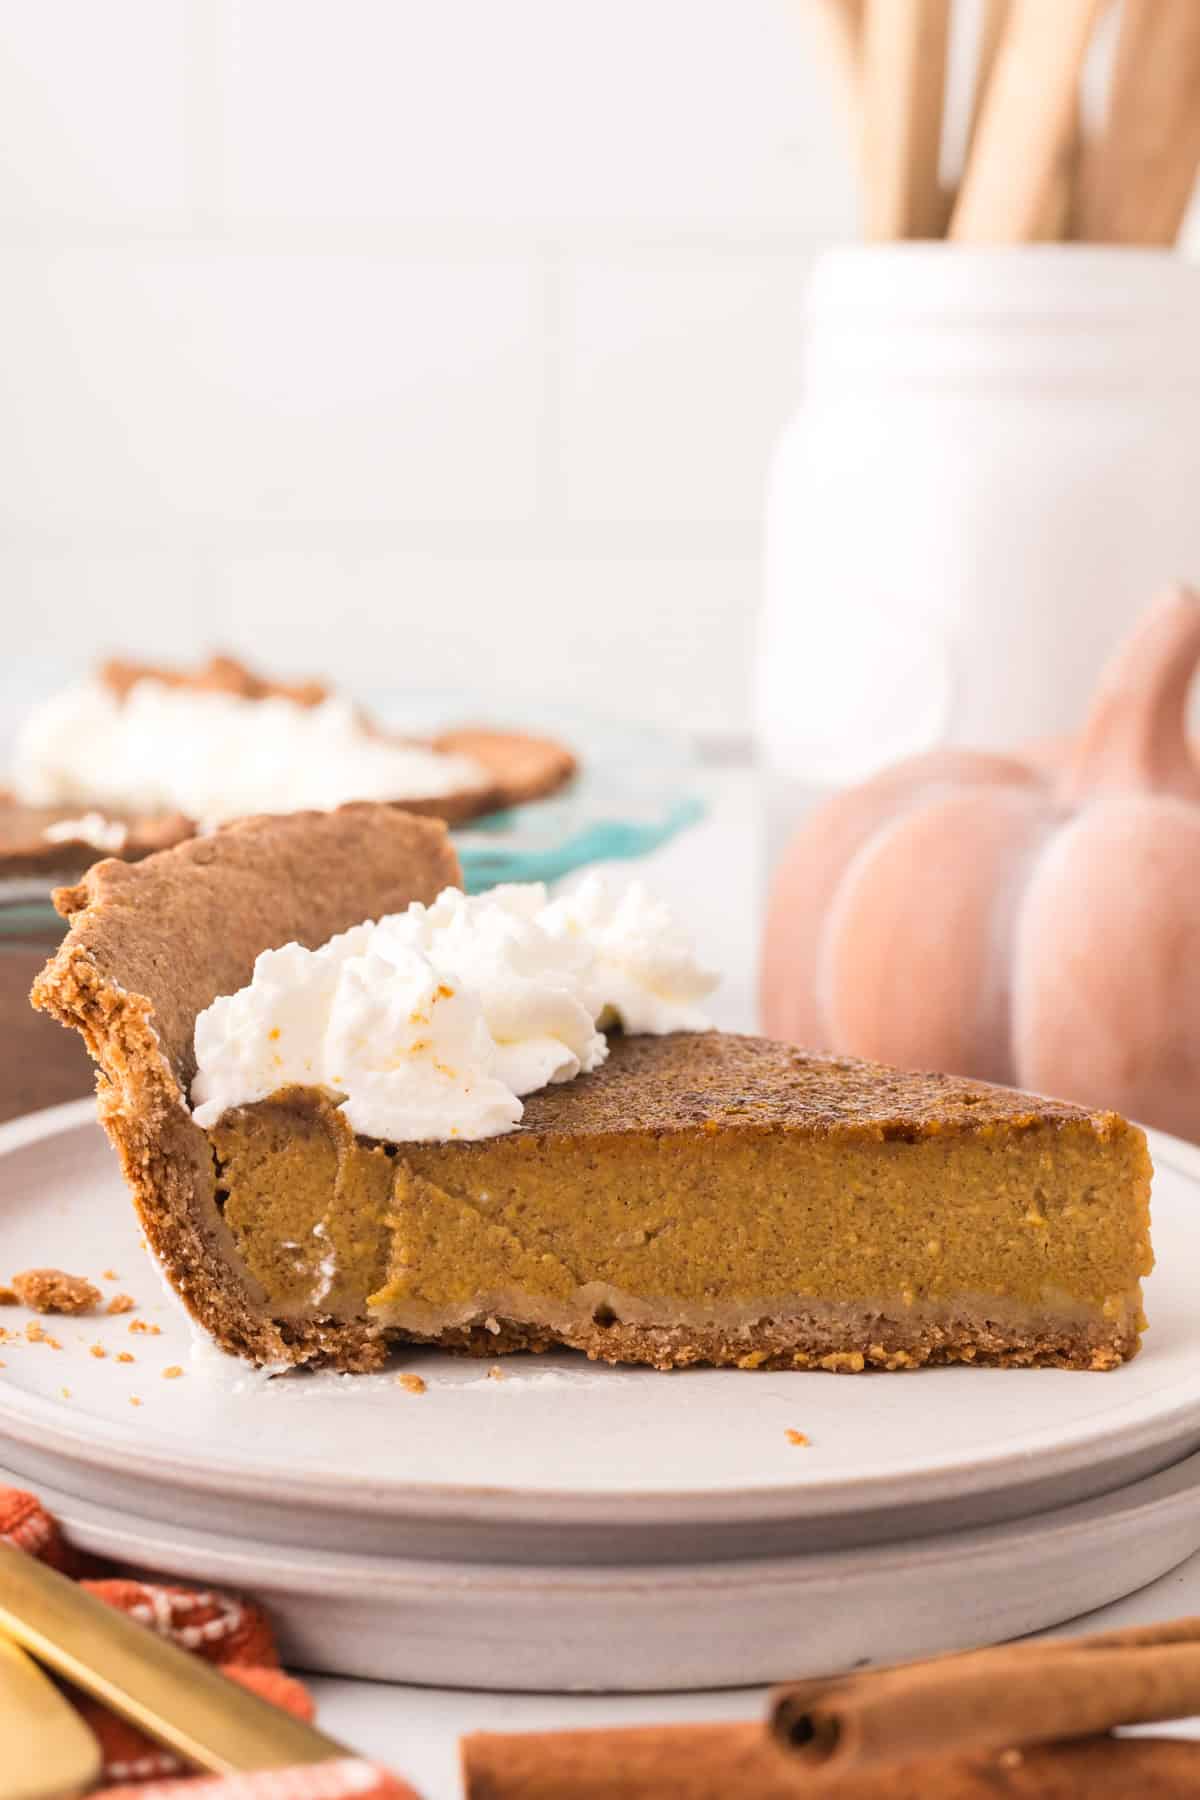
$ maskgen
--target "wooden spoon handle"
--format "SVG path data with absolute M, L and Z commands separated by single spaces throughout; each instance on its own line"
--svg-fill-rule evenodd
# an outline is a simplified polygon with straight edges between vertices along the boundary
M 1010 20 L 983 103 L 975 144 L 966 169 L 949 234 L 956 242 L 1023 243 L 1045 234 L 1047 216 L 1053 212 L 1055 191 L 1069 168 L 1077 115 L 1076 92 L 1079 75 L 1101 0 L 1014 0 Z
M 1190 199 L 1200 161 L 1200 4 L 1195 0 L 1125 0 L 1105 130 L 1084 152 L 1079 181 L 1078 234 L 1087 240 L 1147 245 L 1173 244 Z
M 943 87 L 950 15 L 949 0 L 867 0 L 864 46 L 864 158 L 868 188 L 867 235 L 876 240 L 937 237 L 943 233 L 945 218 L 938 173 L 941 136 Z
M 988 93 L 995 65 L 1007 28 L 1011 0 L 982 0 L 975 72 L 966 130 L 964 168 L 969 158 L 975 140 L 986 94 Z
M 861 108 L 865 0 L 809 0 L 809 9 L 821 37 L 826 58 L 852 118 L 857 125 Z

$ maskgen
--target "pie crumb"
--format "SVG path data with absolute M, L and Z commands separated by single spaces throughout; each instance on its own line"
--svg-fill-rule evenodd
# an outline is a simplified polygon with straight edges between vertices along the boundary
M 416 1394 L 424 1393 L 428 1386 L 423 1378 L 413 1373 L 406 1372 L 397 1376 L 396 1380 L 406 1391 Z
M 110 1315 L 127 1313 L 133 1310 L 137 1304 L 133 1296 L 126 1293 L 118 1293 L 111 1298 L 107 1306 L 106 1310 Z
M 14 1306 L 19 1304 L 18 1294 L 9 1286 L 0 1284 L 0 1306 Z
M 161 1329 L 158 1325 L 139 1319 L 135 1319 L 130 1324 L 128 1328 L 131 1334 L 161 1335 Z
M 785 1432 L 788 1442 L 793 1445 L 806 1447 L 810 1446 L 811 1441 L 807 1435 L 795 1429 L 789 1428 Z
M 119 1279 L 118 1272 L 110 1268 L 102 1271 L 102 1279 L 109 1281 L 115 1281 Z
M 142 1405 L 142 1401 L 140 1397 L 132 1394 L 129 1398 L 129 1402 L 132 1406 L 139 1407 Z
M 101 1343 L 95 1343 L 90 1346 L 90 1352 L 91 1356 L 98 1359 L 104 1359 L 107 1355 L 107 1350 Z
M 492 1365 L 487 1372 L 488 1379 L 496 1381 L 502 1381 L 506 1379 L 505 1371 L 498 1365 Z
M 80 1314 L 94 1309 L 102 1299 L 99 1291 L 88 1279 L 54 1268 L 35 1268 L 13 1276 L 11 1286 L 21 1302 L 42 1313 Z
M 71 1391 L 69 1387 L 63 1386 L 61 1389 L 61 1396 L 65 1399 L 69 1399 L 71 1396 Z
M 130 1353 L 126 1351 L 117 1353 L 115 1360 L 120 1363 L 124 1363 L 129 1364 L 135 1362 L 135 1357 Z
M 184 1371 L 181 1365 L 171 1365 L 163 1368 L 162 1375 L 164 1379 L 174 1379 L 182 1376 Z
M 25 1338 L 32 1343 L 45 1343 L 50 1347 L 57 1350 L 62 1348 L 61 1342 L 45 1331 L 43 1327 L 35 1320 L 28 1323 L 25 1329 Z

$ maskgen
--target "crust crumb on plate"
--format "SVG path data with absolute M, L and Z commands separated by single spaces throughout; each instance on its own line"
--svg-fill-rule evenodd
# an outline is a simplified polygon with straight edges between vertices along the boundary
M 20 1301 L 38 1312 L 74 1315 L 91 1311 L 102 1301 L 100 1291 L 88 1279 L 54 1268 L 34 1268 L 13 1276 L 11 1286 Z

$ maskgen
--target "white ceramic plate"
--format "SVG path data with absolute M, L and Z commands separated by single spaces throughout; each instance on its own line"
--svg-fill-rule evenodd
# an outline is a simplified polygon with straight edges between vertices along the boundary
M 1141 1356 L 1112 1374 L 955 1368 L 849 1378 L 810 1373 L 614 1370 L 569 1354 L 504 1359 L 498 1382 L 477 1362 L 414 1350 L 395 1363 L 425 1377 L 425 1393 L 407 1393 L 391 1371 L 371 1376 L 303 1375 L 264 1380 L 213 1354 L 194 1357 L 192 1332 L 146 1257 L 112 1153 L 84 1101 L 0 1127 L 0 1279 L 30 1264 L 54 1264 L 132 1293 L 161 1336 L 130 1335 L 127 1317 L 47 1321 L 63 1349 L 25 1343 L 0 1347 L 0 1423 L 5 1460 L 24 1476 L 148 1517 L 323 1549 L 505 1561 L 681 1561 L 858 1545 L 998 1520 L 1073 1502 L 1160 1470 L 1200 1447 L 1200 1313 L 1193 1298 L 1200 1259 L 1200 1151 L 1157 1137 L 1154 1233 L 1160 1263 L 1146 1295 L 1152 1328 Z M 0 1323 L 19 1330 L 27 1314 L 7 1308 Z M 789 1427 L 809 1436 L 807 1449 L 788 1442 Z
M 446 1562 L 296 1549 L 139 1520 L 43 1486 L 43 1495 L 78 1545 L 144 1570 L 251 1592 L 269 1611 L 286 1665 L 303 1669 L 428 1685 L 508 1690 L 633 1692 L 757 1684 L 995 1642 L 1054 1626 L 1132 1592 L 1175 1567 L 1200 1547 L 1200 1454 L 1106 1497 L 1008 1523 L 869 1548 L 691 1565 L 575 1567 Z

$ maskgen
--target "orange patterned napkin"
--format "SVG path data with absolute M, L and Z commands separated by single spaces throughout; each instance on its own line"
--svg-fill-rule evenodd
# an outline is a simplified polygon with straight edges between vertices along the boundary
M 315 1709 L 306 1688 L 279 1668 L 277 1651 L 266 1615 L 248 1601 L 215 1592 L 120 1578 L 83 1578 L 88 1562 L 64 1539 L 60 1526 L 32 1493 L 0 1487 L 0 1538 L 80 1581 L 81 1586 L 164 1637 L 221 1668 L 226 1675 L 297 1716 L 311 1721 Z M 355 1758 L 285 1770 L 218 1778 L 188 1776 L 176 1757 L 84 1694 L 70 1695 L 102 1747 L 104 1800 L 240 1800 L 420 1800 L 412 1788 L 378 1766 Z

